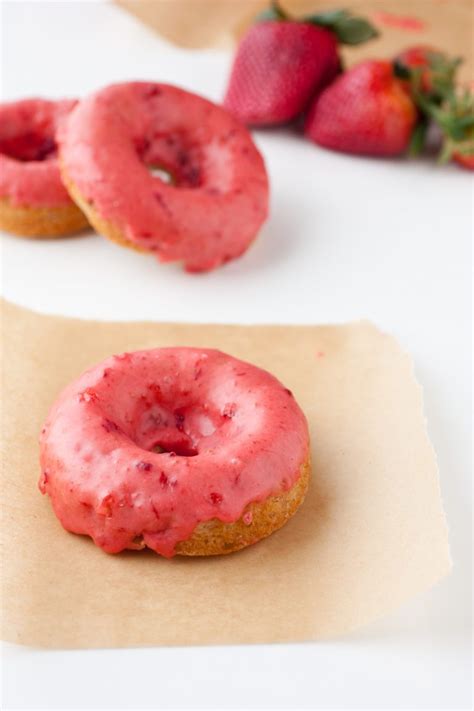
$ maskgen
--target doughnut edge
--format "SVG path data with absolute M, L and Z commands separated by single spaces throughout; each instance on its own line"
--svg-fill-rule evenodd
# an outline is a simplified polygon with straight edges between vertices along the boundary
M 18 236 L 34 238 L 57 238 L 77 233 L 88 228 L 89 224 L 87 218 L 76 204 L 64 205 L 54 207 L 13 205 L 8 198 L 1 197 L 0 202 L 0 229 L 4 231 Z
M 122 231 L 112 223 L 101 218 L 93 206 L 80 192 L 76 185 L 69 178 L 64 168 L 60 165 L 61 178 L 71 198 L 77 206 L 87 218 L 91 226 L 101 235 L 118 245 L 143 254 L 150 254 L 151 252 L 133 243 L 124 236 Z
M 267 537 L 280 528 L 294 515 L 303 502 L 311 480 L 311 466 L 309 457 L 301 467 L 300 474 L 296 482 L 289 490 L 268 498 L 261 502 L 254 502 L 247 505 L 241 517 L 233 523 L 225 523 L 216 518 L 199 524 L 189 539 L 182 541 L 176 545 L 175 554 L 182 556 L 202 556 L 223 555 L 238 551 Z M 252 520 L 250 524 L 246 524 L 244 519 L 248 513 L 252 513 Z

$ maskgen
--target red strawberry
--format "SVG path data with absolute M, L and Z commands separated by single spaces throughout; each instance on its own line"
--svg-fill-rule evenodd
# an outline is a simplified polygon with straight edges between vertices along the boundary
M 428 69 L 429 74 L 420 73 L 421 62 L 418 67 L 405 65 L 396 60 L 394 68 L 397 75 L 406 78 L 406 84 L 419 113 L 420 118 L 415 134 L 419 133 L 419 149 L 422 145 L 427 128 L 431 123 L 435 125 L 442 138 L 442 146 L 439 158 L 441 163 L 452 159 L 463 167 L 472 170 L 474 169 L 474 95 L 468 88 L 456 87 L 456 71 L 460 61 L 441 55 L 442 59 L 438 61 L 440 53 L 436 53 L 436 60 L 431 57 Z
M 223 105 L 246 125 L 268 125 L 289 122 L 302 112 L 315 92 L 322 88 L 335 77 L 339 70 L 339 61 L 336 36 L 326 29 L 307 24 L 288 21 L 278 22 L 268 21 L 253 26 L 244 37 L 239 47 L 234 63 L 227 92 Z
M 471 145 L 471 149 L 469 153 L 463 154 L 465 153 L 455 152 L 452 155 L 453 160 L 463 167 L 470 170 L 474 170 L 474 146 Z
M 244 123 L 251 125 L 271 125 L 289 122 L 305 110 L 312 97 L 323 89 L 340 72 L 340 62 L 337 46 L 339 41 L 356 44 L 376 35 L 375 30 L 366 22 L 343 11 L 325 13 L 298 21 L 290 19 L 274 1 L 271 11 L 266 13 L 262 21 L 252 27 L 242 39 L 236 54 L 224 103 L 225 107 Z
M 469 90 L 465 89 L 452 94 L 441 106 L 431 110 L 431 114 L 434 120 L 442 130 L 444 139 L 441 154 L 441 161 L 453 160 L 462 167 L 474 171 L 474 96 Z
M 420 45 L 411 47 L 398 54 L 394 60 L 398 71 L 401 75 L 405 71 L 409 75 L 417 75 L 417 85 L 424 94 L 433 94 L 442 98 L 453 86 L 455 72 L 460 62 L 458 58 L 451 59 L 443 52 L 432 47 Z
M 305 127 L 305 133 L 314 142 L 331 149 L 349 153 L 379 156 L 392 156 L 400 154 L 407 150 L 417 119 L 417 111 L 403 82 L 394 76 L 392 65 L 386 61 L 366 61 L 352 68 L 343 74 L 317 98 L 310 110 Z

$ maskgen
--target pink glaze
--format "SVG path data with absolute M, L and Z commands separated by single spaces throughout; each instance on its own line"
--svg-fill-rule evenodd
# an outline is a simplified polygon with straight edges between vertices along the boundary
M 207 270 L 242 254 L 255 237 L 268 212 L 268 181 L 263 160 L 246 128 L 220 107 L 196 95 L 169 85 L 136 82 L 110 86 L 85 99 L 71 115 L 61 136 L 60 154 L 65 173 L 102 218 L 116 225 L 129 241 L 156 254 L 161 261 L 182 260 L 189 271 Z M 168 184 L 149 170 L 153 167 L 165 168 L 174 176 L 175 185 Z
M 9 103 L 0 104 L 0 198 L 7 198 L 15 206 L 54 207 L 73 204 L 61 180 L 58 165 L 56 143 L 56 132 L 59 126 L 76 102 L 71 100 L 51 101 L 40 99 L 28 99 Z
M 49 494 L 56 514 L 66 530 L 91 536 L 96 544 L 111 554 L 137 545 L 135 539 L 142 536 L 146 545 L 161 555 L 171 558 L 178 542 L 188 539 L 199 522 L 217 518 L 224 522 L 236 521 L 250 502 L 259 501 L 289 489 L 298 479 L 301 467 L 308 457 L 309 438 L 306 420 L 290 391 L 267 372 L 216 350 L 188 348 L 164 348 L 113 356 L 87 371 L 65 389 L 51 408 L 40 438 L 41 492 Z M 158 447 L 166 450 L 160 453 L 152 450 Z M 246 516 L 245 523 L 250 526 L 251 517 Z

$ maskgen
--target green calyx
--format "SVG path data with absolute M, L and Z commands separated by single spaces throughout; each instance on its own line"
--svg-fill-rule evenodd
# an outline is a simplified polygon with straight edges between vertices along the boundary
M 427 126 L 431 120 L 437 124 L 443 135 L 443 142 L 439 158 L 440 162 L 447 162 L 454 153 L 469 156 L 474 154 L 474 95 L 467 89 L 459 91 L 456 86 L 456 73 L 461 60 L 457 58 L 451 59 L 438 52 L 427 53 L 428 67 L 409 68 L 398 61 L 394 62 L 394 74 L 400 78 L 408 81 L 412 98 L 419 111 L 420 119 L 412 137 L 410 151 L 412 155 L 422 151 Z M 423 79 L 426 71 L 430 72 L 428 86 Z
M 428 121 L 422 116 L 414 128 L 408 148 L 408 155 L 413 158 L 421 154 L 425 145 L 427 135 L 428 127 Z
M 400 78 L 409 80 L 413 89 L 421 91 L 433 101 L 439 103 L 451 95 L 454 87 L 457 69 L 462 62 L 461 58 L 450 58 L 440 52 L 432 51 L 426 51 L 425 55 L 427 62 L 426 67 L 409 67 L 397 58 L 394 63 L 394 74 Z M 423 77 L 425 73 L 429 73 L 429 88 L 423 85 Z
M 259 15 L 257 21 L 292 21 L 316 25 L 327 29 L 333 32 L 341 44 L 358 45 L 378 36 L 378 32 L 374 26 L 364 18 L 356 16 L 346 10 L 337 10 L 324 12 L 311 15 L 296 19 L 290 16 L 287 12 L 282 9 L 277 0 L 274 0 L 269 8 Z
M 445 163 L 452 159 L 453 155 L 469 158 L 474 157 L 474 137 L 463 141 L 454 141 L 448 138 L 445 138 L 442 149 L 438 157 L 438 161 L 441 163 Z
M 302 21 L 324 27 L 334 32 L 340 43 L 350 45 L 358 45 L 378 36 L 379 34 L 375 27 L 366 19 L 354 15 L 350 12 L 345 10 L 336 10 L 315 14 L 304 18 Z
M 265 10 L 257 16 L 256 20 L 257 22 L 266 21 L 274 21 L 291 20 L 290 16 L 282 9 L 277 0 L 272 0 L 270 7 Z
M 438 159 L 442 162 L 446 162 L 455 154 L 470 156 L 474 154 L 474 95 L 466 89 L 460 93 L 453 92 L 441 106 L 427 106 L 427 112 L 442 130 L 444 138 L 441 152 Z

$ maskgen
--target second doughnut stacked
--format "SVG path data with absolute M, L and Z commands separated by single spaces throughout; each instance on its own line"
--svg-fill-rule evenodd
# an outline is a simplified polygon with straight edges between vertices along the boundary
M 30 236 L 58 236 L 82 229 L 88 221 L 100 233 L 117 243 L 139 251 L 154 254 L 161 262 L 180 261 L 188 272 L 209 270 L 241 255 L 251 244 L 268 214 L 268 179 L 263 159 L 246 128 L 222 108 L 199 96 L 170 85 L 147 82 L 113 84 L 78 102 L 50 102 L 42 100 L 27 100 L 0 105 L 0 227 L 14 233 Z

